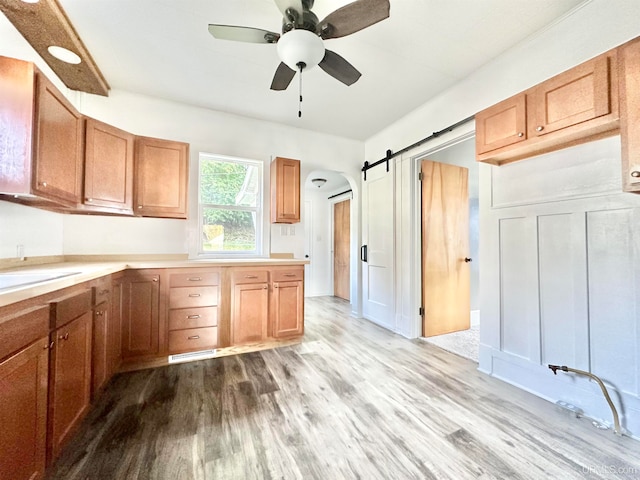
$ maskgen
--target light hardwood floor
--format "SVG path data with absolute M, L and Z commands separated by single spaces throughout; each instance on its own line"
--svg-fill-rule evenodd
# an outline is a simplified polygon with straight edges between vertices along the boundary
M 366 321 L 350 318 L 348 302 L 327 297 L 306 300 L 306 334 L 302 344 L 246 354 L 121 374 L 114 378 L 48 476 L 52 479 L 166 479 L 170 480 L 299 479 L 519 479 L 640 478 L 640 442 L 595 429 L 587 419 L 576 419 L 558 411 L 554 405 L 476 371 L 477 364 L 422 341 L 404 339 Z

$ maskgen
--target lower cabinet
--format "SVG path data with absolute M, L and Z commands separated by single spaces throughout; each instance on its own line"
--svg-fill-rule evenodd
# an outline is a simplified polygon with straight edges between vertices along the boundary
M 231 324 L 231 345 L 262 342 L 268 338 L 278 338 L 299 336 L 303 334 L 304 314 L 303 267 L 274 267 L 256 270 L 241 268 L 234 269 L 232 275 Z
M 168 354 L 176 354 L 216 348 L 218 344 L 218 311 L 220 300 L 220 271 L 216 269 L 171 269 L 168 273 L 168 296 L 169 300 L 168 321 Z
M 271 337 L 278 338 L 294 336 L 299 336 L 303 334 L 304 322 L 303 323 L 304 315 L 303 310 L 304 300 L 303 279 L 304 273 L 303 268 L 289 271 L 277 271 L 272 273 L 273 278 L 271 304 Z
M 260 342 L 265 340 L 267 336 L 269 313 L 269 285 L 267 281 L 260 281 L 256 283 L 234 283 L 233 287 L 232 296 L 231 331 L 231 344 L 236 345 L 250 343 Z M 248 271 L 246 277 L 258 277 L 263 273 L 266 280 L 267 272 L 261 272 L 249 273 Z
M 45 470 L 46 450 L 47 392 L 49 354 L 48 348 L 49 338 L 44 337 L 0 363 L 0 479 L 5 480 L 30 480 L 42 478 Z
M 49 460 L 55 459 L 89 407 L 91 390 L 92 342 L 92 316 L 90 290 L 52 303 L 53 321 L 56 328 L 51 334 L 51 350 L 49 378 L 48 441 Z
M 160 272 L 147 270 L 129 271 L 119 280 L 121 290 L 119 310 L 122 324 L 122 359 L 144 356 L 153 356 L 159 354 L 159 312 Z

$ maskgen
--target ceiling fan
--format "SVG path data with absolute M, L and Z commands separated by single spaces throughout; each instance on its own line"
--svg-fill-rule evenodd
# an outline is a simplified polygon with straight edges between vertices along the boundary
M 389 17 L 390 4 L 388 0 L 357 0 L 334 11 L 321 21 L 311 10 L 315 0 L 274 0 L 283 15 L 282 34 L 252 27 L 210 24 L 208 28 L 212 36 L 218 39 L 267 44 L 276 44 L 281 62 L 277 68 L 270 89 L 275 90 L 286 90 L 296 73 L 318 65 L 328 74 L 347 85 L 353 85 L 362 74 L 340 55 L 324 47 L 323 40 L 343 37 L 361 30 Z

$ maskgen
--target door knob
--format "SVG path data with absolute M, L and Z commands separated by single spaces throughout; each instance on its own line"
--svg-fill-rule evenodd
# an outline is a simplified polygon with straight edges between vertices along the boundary
M 472 261 L 472 259 L 468 257 L 465 257 L 464 260 L 467 264 L 468 263 Z

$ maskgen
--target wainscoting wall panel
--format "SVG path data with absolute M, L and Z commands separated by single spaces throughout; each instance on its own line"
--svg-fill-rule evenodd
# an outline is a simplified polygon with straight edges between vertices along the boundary
M 620 181 L 620 138 L 614 137 L 500 167 L 488 166 L 481 171 L 480 226 L 481 265 L 481 322 L 480 369 L 552 401 L 563 400 L 582 408 L 586 415 L 612 425 L 612 415 L 597 384 L 587 378 L 561 372 L 553 376 L 547 364 L 559 364 L 589 371 L 601 377 L 609 387 L 627 431 L 640 439 L 640 196 L 621 192 Z
M 587 214 L 588 262 L 589 278 L 589 312 L 591 367 L 593 371 L 609 381 L 623 392 L 638 395 L 637 373 L 638 369 L 638 316 L 637 305 L 638 293 L 637 270 L 637 255 L 640 232 L 637 226 L 638 219 L 634 213 L 638 209 L 621 209 L 607 211 L 591 212 Z

